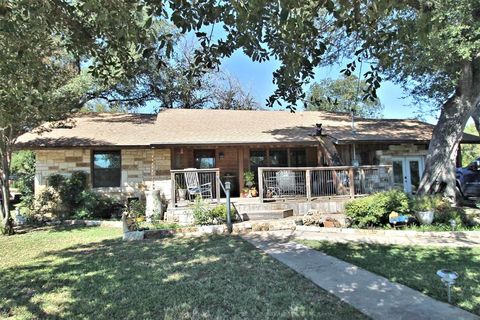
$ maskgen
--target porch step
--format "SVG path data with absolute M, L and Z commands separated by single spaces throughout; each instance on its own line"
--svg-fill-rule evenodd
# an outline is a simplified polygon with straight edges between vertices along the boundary
M 253 211 L 249 211 L 241 213 L 243 220 L 263 220 L 278 219 L 282 219 L 288 217 L 293 216 L 293 209 L 284 209 L 280 210 L 269 210 Z

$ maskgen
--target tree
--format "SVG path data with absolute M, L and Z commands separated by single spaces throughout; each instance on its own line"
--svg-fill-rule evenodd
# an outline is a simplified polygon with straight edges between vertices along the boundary
M 467 0 L 405 1 L 382 0 L 374 1 L 327 1 L 294 2 L 280 1 L 221 1 L 217 4 L 210 1 L 201 1 L 186 21 L 179 17 L 184 17 L 184 2 L 172 5 L 172 21 L 185 30 L 196 30 L 200 39 L 204 44 L 202 59 L 207 64 L 219 63 L 219 56 L 230 56 L 234 50 L 240 48 L 255 61 L 264 61 L 270 58 L 278 59 L 282 65 L 273 74 L 277 89 L 269 100 L 269 106 L 283 98 L 294 111 L 297 101 L 305 99 L 302 87 L 313 75 L 314 67 L 321 65 L 323 57 L 352 57 L 351 61 L 342 72 L 348 76 L 352 74 L 360 58 L 377 65 L 364 74 L 368 87 L 363 98 L 374 100 L 381 81 L 380 72 L 384 73 L 389 79 L 404 85 L 415 97 L 437 103 L 442 112 L 434 130 L 419 191 L 425 193 L 443 192 L 454 198 L 454 158 L 466 122 L 478 109 L 480 98 L 480 2 Z M 226 33 L 225 37 L 213 43 L 207 33 L 199 32 L 204 21 L 210 24 L 221 22 Z
M 474 160 L 480 157 L 480 145 L 476 144 L 462 144 L 461 152 L 462 158 L 462 166 L 464 167 L 466 166 Z M 479 135 L 475 124 L 468 124 L 465 128 L 464 132 L 474 135 Z
M 349 113 L 353 110 L 355 115 L 367 118 L 380 118 L 383 106 L 378 99 L 373 101 L 369 100 L 363 100 L 361 96 L 363 88 L 369 85 L 363 80 L 359 81 L 358 77 L 352 75 L 350 76 L 345 76 L 339 79 L 334 80 L 330 79 L 324 79 L 317 83 L 313 83 L 310 87 L 307 93 L 307 105 L 306 109 L 312 111 L 345 112 Z
M 421 181 L 419 192 L 427 193 L 442 192 L 453 198 L 455 194 L 455 162 L 456 154 L 463 131 L 468 119 L 480 106 L 480 3 L 464 0 L 458 1 L 440 0 L 423 2 L 412 1 L 384 3 L 382 9 L 373 19 L 371 13 L 362 22 L 362 27 L 358 28 L 358 36 L 364 41 L 361 47 L 377 59 L 379 68 L 391 79 L 401 84 L 419 99 L 426 99 L 439 105 L 441 112 L 430 143 L 425 165 L 425 172 Z
M 160 53 L 166 50 L 171 50 L 171 35 L 154 32 L 145 26 L 148 22 L 145 11 L 135 3 L 129 1 L 97 2 L 82 3 L 78 2 L 20 0 L 15 2 L 0 1 L 0 86 L 0 195 L 2 199 L 0 209 L 0 229 L 7 234 L 13 234 L 13 226 L 9 208 L 9 187 L 12 153 L 12 148 L 18 136 L 46 121 L 62 120 L 72 112 L 78 110 L 85 102 L 135 74 L 141 65 L 138 61 L 154 55 L 157 61 L 161 61 Z M 157 55 L 151 50 L 153 44 L 157 45 Z M 162 50 L 158 47 L 163 44 L 168 49 Z M 86 64 L 90 72 L 81 69 Z M 116 15 L 110 15 L 111 10 L 116 11 Z
M 255 110 L 260 108 L 259 105 L 253 96 L 249 92 L 245 90 L 237 79 L 226 73 L 222 72 L 219 72 L 214 75 L 213 86 L 212 84 L 211 107 L 213 109 L 245 110 Z

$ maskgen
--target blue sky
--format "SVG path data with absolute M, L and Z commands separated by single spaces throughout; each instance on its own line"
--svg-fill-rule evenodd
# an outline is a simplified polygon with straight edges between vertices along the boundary
M 224 60 L 222 64 L 222 68 L 240 81 L 245 89 L 251 92 L 254 97 L 263 105 L 268 97 L 275 90 L 275 86 L 272 82 L 272 73 L 280 64 L 276 61 L 270 61 L 262 63 L 253 62 L 245 55 L 238 51 L 229 58 Z M 404 92 L 400 86 L 388 81 L 384 81 L 377 93 L 382 103 L 385 107 L 383 113 L 383 118 L 397 118 L 401 119 L 408 118 L 414 118 L 418 113 L 413 100 Z M 316 71 L 316 80 L 326 78 L 330 78 L 334 79 L 339 77 L 342 68 L 339 64 L 327 67 L 324 67 Z M 428 115 L 424 115 L 424 120 L 431 123 L 436 123 L 435 117 Z

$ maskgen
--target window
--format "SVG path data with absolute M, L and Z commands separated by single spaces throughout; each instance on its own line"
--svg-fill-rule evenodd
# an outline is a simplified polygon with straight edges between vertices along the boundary
M 195 167 L 198 169 L 203 169 L 214 168 L 215 166 L 215 150 L 195 150 L 194 154 L 195 160 Z
M 264 150 L 253 150 L 251 151 L 250 152 L 250 166 L 253 168 L 257 168 L 262 166 L 266 166 L 266 154 Z
M 290 151 L 290 155 L 291 159 L 290 159 L 292 168 L 293 167 L 304 167 L 307 165 L 306 156 L 306 150 L 304 149 L 291 149 Z
M 288 165 L 287 150 L 283 149 L 271 149 L 269 153 L 270 157 L 271 166 L 274 167 L 287 167 Z
M 120 151 L 94 151 L 92 157 L 92 183 L 93 187 L 120 187 L 121 183 L 121 155 Z

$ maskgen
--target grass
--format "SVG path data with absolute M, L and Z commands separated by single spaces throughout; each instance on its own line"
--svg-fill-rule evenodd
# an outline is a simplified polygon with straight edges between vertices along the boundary
M 119 230 L 99 227 L 67 228 L 63 227 L 0 238 L 0 317 L 11 317 L 15 319 L 50 318 L 83 319 L 306 319 L 365 319 L 364 315 L 316 286 L 290 269 L 258 251 L 254 247 L 237 237 L 209 236 L 198 238 L 173 238 L 135 242 L 122 242 Z
M 385 277 L 392 281 L 406 285 L 438 300 L 447 302 L 446 289 L 436 274 L 437 270 L 446 268 L 455 271 L 460 275 L 456 285 L 452 290 L 453 304 L 480 316 L 480 248 L 448 248 L 388 245 L 344 243 L 333 243 L 321 241 L 300 240 L 298 241 L 314 249 L 348 262 Z

